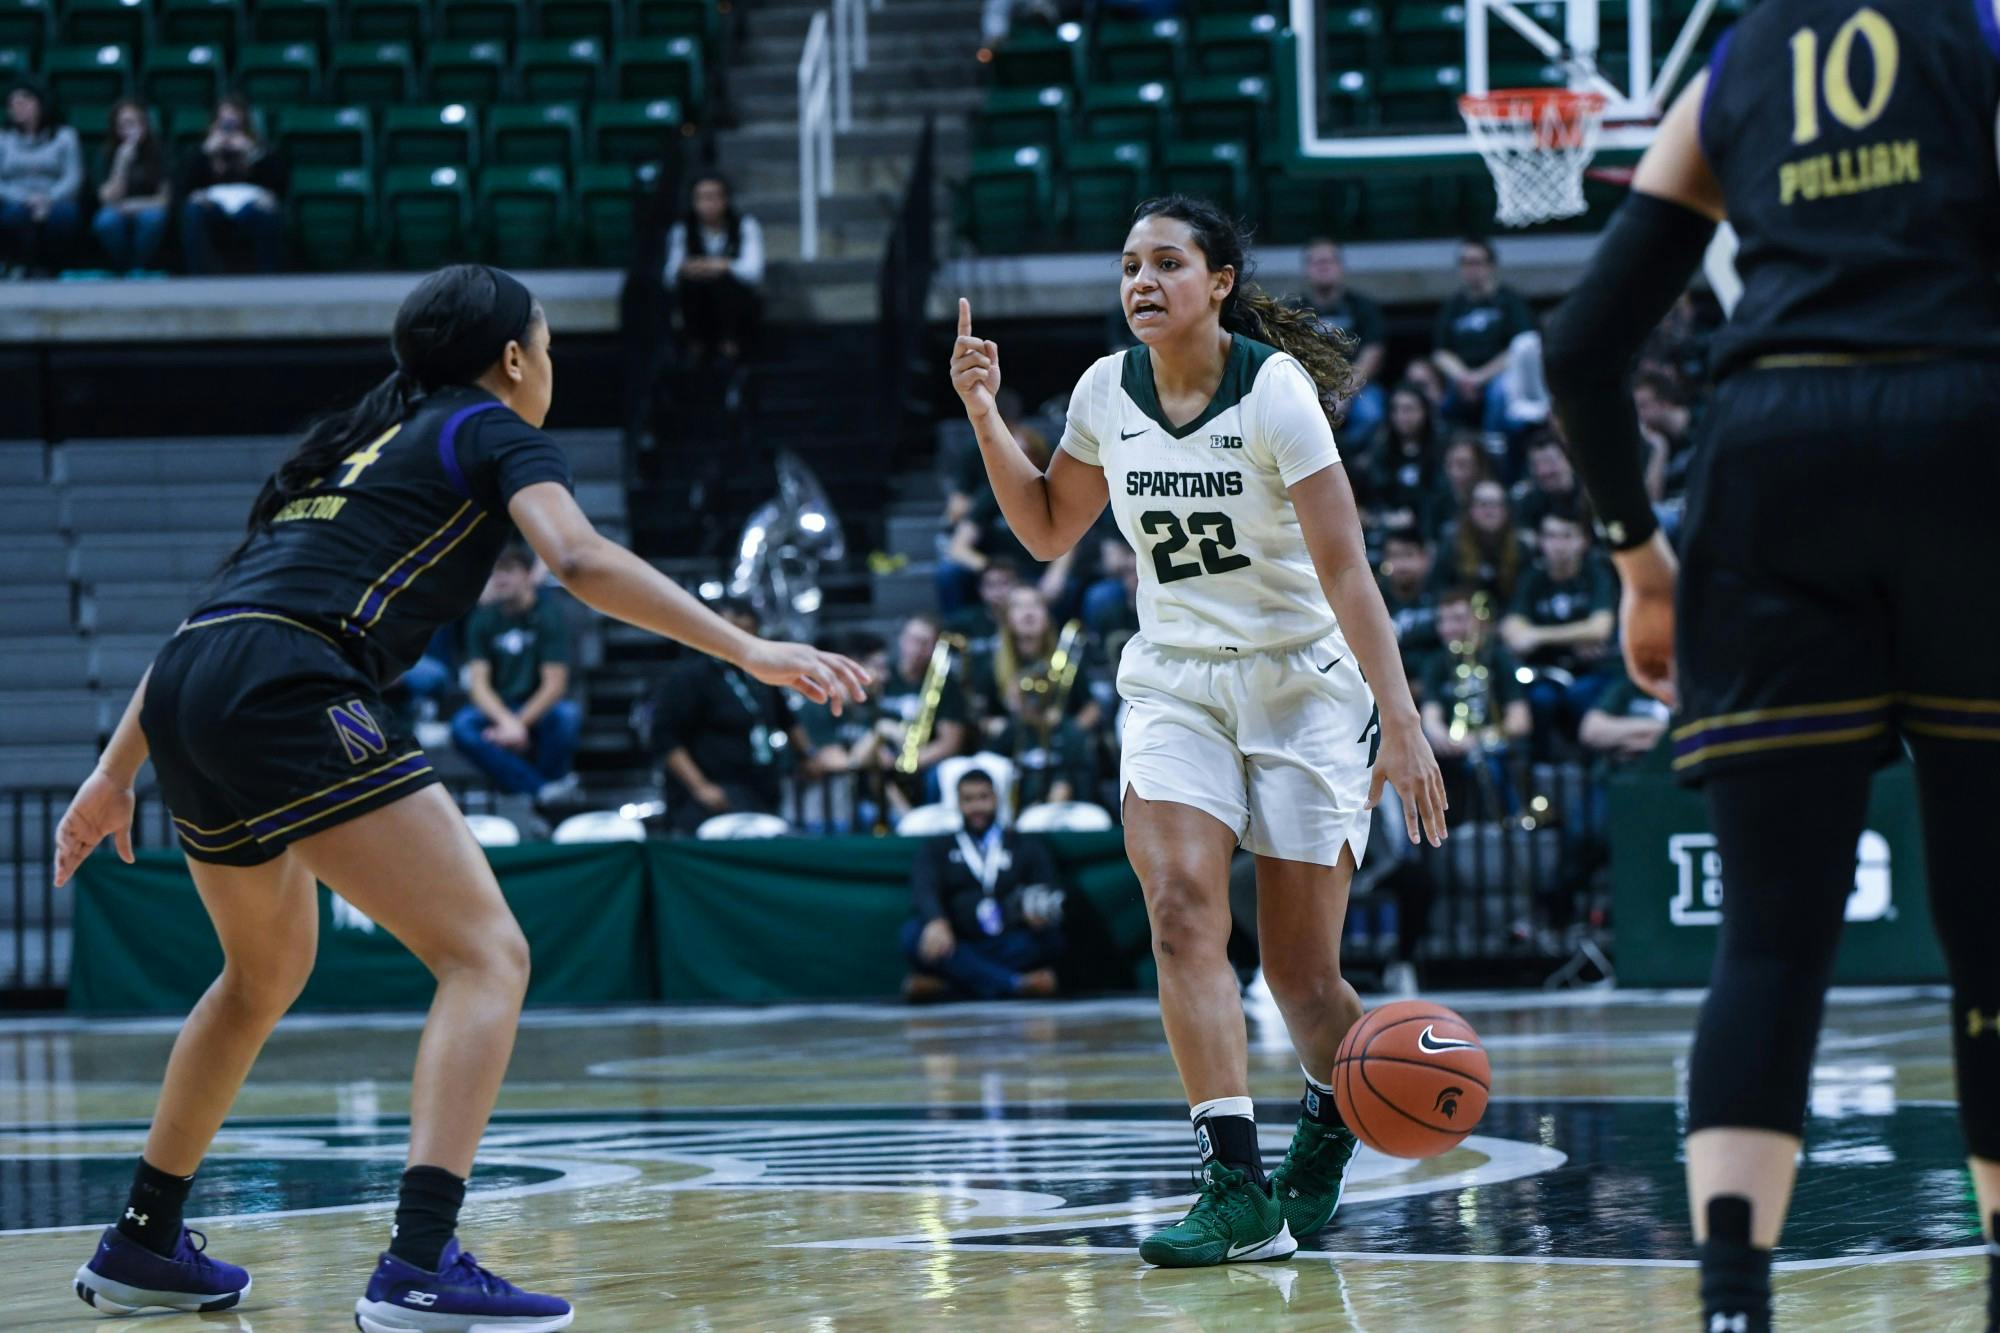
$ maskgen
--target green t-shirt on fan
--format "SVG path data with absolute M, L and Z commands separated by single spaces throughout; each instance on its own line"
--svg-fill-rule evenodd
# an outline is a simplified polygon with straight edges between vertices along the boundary
M 559 607 L 549 598 L 538 594 L 534 605 L 522 613 L 497 603 L 482 605 L 467 620 L 465 660 L 488 662 L 492 688 L 510 708 L 518 708 L 539 688 L 542 665 L 551 664 L 569 665 L 570 655 L 567 626 Z

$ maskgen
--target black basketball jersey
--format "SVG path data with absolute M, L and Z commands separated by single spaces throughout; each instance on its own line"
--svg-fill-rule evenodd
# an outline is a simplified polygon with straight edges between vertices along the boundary
M 197 615 L 235 607 L 279 612 L 324 632 L 380 684 L 387 685 L 418 660 L 436 629 L 465 615 L 474 605 L 512 528 L 505 508 L 516 491 L 545 480 L 572 485 L 567 459 L 557 444 L 480 388 L 450 388 L 423 398 L 405 421 L 351 453 L 316 484 L 287 503 L 205 595 Z
M 1723 189 L 1728 217 L 1741 239 L 1736 263 L 1745 288 L 1715 347 L 1717 375 L 1772 355 L 1924 352 L 2000 356 L 2000 167 L 1996 167 L 1995 119 L 2000 107 L 2000 19 L 1991 0 L 1765 0 L 1722 38 L 1714 53 L 1699 126 L 1703 151 Z

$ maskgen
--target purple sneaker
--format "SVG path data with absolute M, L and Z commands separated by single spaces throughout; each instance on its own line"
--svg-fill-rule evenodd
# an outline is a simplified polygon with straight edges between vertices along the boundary
M 382 1254 L 363 1298 L 356 1302 L 355 1323 L 365 1333 L 539 1333 L 566 1328 L 575 1316 L 570 1304 L 562 1298 L 524 1291 L 480 1266 L 453 1238 L 441 1254 L 438 1272 L 426 1272 L 387 1252 Z
M 110 1227 L 103 1232 L 95 1256 L 75 1273 L 74 1288 L 80 1298 L 100 1311 L 119 1316 L 148 1306 L 195 1312 L 215 1312 L 235 1307 L 253 1285 L 246 1270 L 210 1257 L 205 1253 L 206 1235 L 183 1228 L 173 1256 L 165 1258 Z

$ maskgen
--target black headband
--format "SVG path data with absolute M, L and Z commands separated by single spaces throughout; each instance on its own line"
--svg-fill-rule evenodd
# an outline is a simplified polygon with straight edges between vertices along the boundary
M 428 389 L 448 384 L 470 383 L 498 359 L 509 342 L 524 341 L 535 305 L 531 293 L 520 281 L 504 271 L 487 266 L 479 266 L 493 279 L 496 289 L 494 303 L 487 315 L 451 348 L 439 348 L 424 365 L 400 364 L 401 368 Z

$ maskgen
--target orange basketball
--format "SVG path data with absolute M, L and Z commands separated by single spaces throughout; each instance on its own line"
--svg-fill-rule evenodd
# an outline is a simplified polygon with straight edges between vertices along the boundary
M 1371 1010 L 1347 1033 L 1338 1052 L 1331 1080 L 1339 1112 L 1348 1127 L 1368 1146 L 1390 1156 L 1417 1159 L 1435 1157 L 1455 1147 L 1475 1128 L 1486 1108 L 1491 1077 L 1488 1057 L 1473 1027 L 1449 1008 L 1424 1000 L 1401 1000 Z

